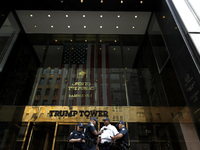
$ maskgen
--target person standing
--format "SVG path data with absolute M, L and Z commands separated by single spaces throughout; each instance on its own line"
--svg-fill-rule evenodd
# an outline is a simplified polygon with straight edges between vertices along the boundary
M 116 127 L 110 124 L 110 119 L 106 117 L 106 118 L 103 119 L 104 123 L 104 125 L 101 129 L 100 131 L 102 132 L 101 136 L 100 134 L 97 142 L 99 146 L 99 150 L 112 150 L 113 142 L 112 138 L 111 137 L 115 136 L 119 133 L 116 128 Z
M 78 129 L 72 132 L 71 133 L 68 139 L 69 143 L 70 143 L 69 146 L 68 150 L 84 150 L 85 136 L 83 130 L 84 127 L 82 123 L 80 123 L 82 122 L 78 123 L 77 128 Z
M 119 134 L 118 134 L 115 136 L 110 137 L 113 139 L 111 140 L 116 140 L 116 145 L 118 150 L 129 150 L 128 140 L 129 136 L 128 138 L 128 131 L 125 126 L 125 122 L 123 121 L 119 121 L 117 125 L 115 126 L 118 126 L 119 130 L 120 128 Z
M 101 135 L 101 132 L 97 132 L 96 127 L 95 129 L 95 125 L 99 124 L 98 123 L 98 120 L 94 117 L 93 116 L 90 120 L 90 122 L 86 125 L 85 130 L 85 149 L 88 150 L 96 150 L 97 138 L 98 135 Z

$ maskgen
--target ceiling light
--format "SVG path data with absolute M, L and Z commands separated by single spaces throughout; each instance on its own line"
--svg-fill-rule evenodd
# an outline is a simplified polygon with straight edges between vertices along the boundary
M 100 42 L 101 44 L 102 40 L 100 40 Z
M 87 16 L 83 15 L 84 18 Z
M 55 26 L 51 25 L 51 29 L 52 28 Z
M 133 30 L 135 27 L 136 26 L 132 26 Z
M 101 51 L 102 49 L 100 46 L 99 50 Z
M 83 0 L 79 0 L 81 1 L 82 4 L 83 2 Z
M 65 2 L 63 1 L 65 0 L 61 0 L 61 3 Z
M 102 26 L 99 27 L 102 28 Z
M 67 27 L 70 28 L 70 26 Z
M 120 18 L 120 15 L 116 16 L 119 18 Z
M 30 14 L 30 17 L 33 17 L 33 14 Z
M 102 16 L 104 15 L 100 15 L 100 18 L 104 17 Z
M 119 27 L 120 26 L 116 26 L 117 30 Z
M 55 42 L 58 42 L 58 40 L 55 40 Z
M 36 28 L 37 26 L 38 25 L 33 26 Z
M 136 18 L 139 16 L 135 15 L 135 19 Z
M 59 50 L 61 48 L 58 47 L 57 49 Z
M 68 15 L 65 16 L 68 17 Z
M 143 1 L 140 1 L 140 4 L 143 4 Z
M 117 48 L 112 49 L 115 51 L 116 49 Z
M 103 3 L 103 0 L 101 0 L 101 3 Z
M 164 19 L 167 17 L 163 16 L 163 20 Z
M 84 41 L 87 42 L 87 40 Z
M 127 49 L 130 50 L 130 48 Z
M 70 41 L 71 42 L 73 42 L 72 38 Z
M 117 41 L 118 40 L 114 40 L 115 44 Z
M 83 27 L 86 28 L 86 26 Z
M 123 2 L 123 0 L 121 0 L 121 5 Z
M 51 15 L 48 15 L 48 17 L 51 17 Z

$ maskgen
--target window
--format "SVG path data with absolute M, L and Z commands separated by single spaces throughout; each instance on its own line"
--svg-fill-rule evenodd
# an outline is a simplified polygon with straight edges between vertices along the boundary
M 41 89 L 37 89 L 36 95 L 41 95 Z
M 58 74 L 61 74 L 62 72 L 62 70 L 60 68 L 58 71 Z
M 51 69 L 50 72 L 50 74 L 54 74 L 54 69 Z
M 50 89 L 46 89 L 45 94 L 45 95 L 49 95 L 50 91 Z
M 46 69 L 43 69 L 42 74 L 46 74 Z
M 42 78 L 41 77 L 40 82 L 39 84 L 43 84 L 44 82 L 44 78 Z
M 52 78 L 50 78 L 49 77 L 48 82 L 47 84 L 51 84 L 52 82 Z
M 58 89 L 55 89 L 54 91 L 54 95 L 57 95 L 58 93 Z
M 44 100 L 43 103 L 43 105 L 48 105 L 48 101 L 46 100 Z
M 61 83 L 60 82 L 60 78 L 57 78 L 56 83 L 57 84 Z

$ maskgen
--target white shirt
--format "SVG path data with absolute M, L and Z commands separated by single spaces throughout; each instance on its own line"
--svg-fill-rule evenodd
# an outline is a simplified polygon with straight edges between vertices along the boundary
M 101 143 L 103 143 L 107 142 L 111 143 L 114 141 L 110 138 L 118 134 L 119 133 L 116 128 L 116 127 L 110 124 L 107 126 L 103 126 L 100 131 L 103 133 L 100 135 L 101 139 Z

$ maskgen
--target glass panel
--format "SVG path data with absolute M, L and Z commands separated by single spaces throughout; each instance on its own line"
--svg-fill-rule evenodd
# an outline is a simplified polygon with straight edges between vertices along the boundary
M 0 32 L 0 72 L 2 71 L 5 64 L 12 48 L 17 38 L 20 31 L 20 29 L 18 25 L 16 20 L 15 19 L 13 14 L 11 13 L 10 13 L 2 26 L 1 25 Z
M 67 141 L 69 136 L 71 132 L 75 130 L 75 126 L 73 125 L 59 125 L 57 131 L 55 146 L 55 150 L 63 150 L 68 148 L 68 141 Z
M 36 149 L 38 150 L 51 149 L 52 147 L 53 140 L 55 127 L 55 124 L 45 123 L 40 123 L 42 124 L 38 124 L 34 126 L 33 127 L 33 131 L 32 136 L 31 138 L 30 136 L 31 140 L 29 147 L 29 150 L 36 150 Z

